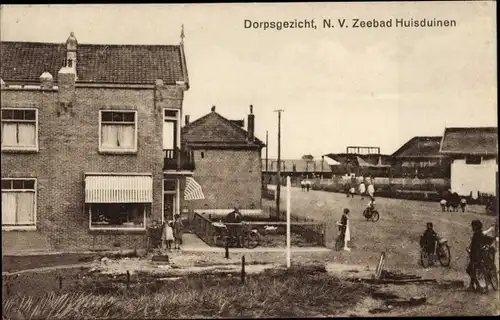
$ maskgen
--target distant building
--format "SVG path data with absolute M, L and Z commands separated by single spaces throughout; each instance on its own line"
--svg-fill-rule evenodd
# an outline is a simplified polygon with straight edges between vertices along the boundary
M 247 130 L 244 129 L 244 120 L 229 120 L 217 113 L 215 107 L 206 115 L 192 122 L 186 117 L 186 125 L 182 129 L 182 143 L 183 147 L 193 152 L 196 163 L 196 169 L 193 176 L 202 187 L 206 199 L 193 201 L 194 211 L 208 213 L 228 213 L 233 210 L 235 205 L 239 205 L 243 214 L 261 213 L 261 189 L 262 185 L 261 166 L 261 150 L 266 145 L 254 136 L 255 117 L 251 105 L 248 120 Z
M 442 137 L 438 136 L 424 137 L 426 136 L 418 136 L 411 139 L 392 154 L 394 165 L 392 174 L 394 177 L 443 178 L 450 178 L 450 158 L 440 152 L 440 148 Z
M 326 178 L 332 178 L 332 172 L 326 159 L 307 161 L 303 159 L 284 159 L 280 161 L 280 174 L 283 180 L 286 179 L 286 176 L 291 176 L 292 181 L 305 179 Z M 278 163 L 277 159 L 267 159 L 267 171 L 266 168 L 266 159 L 262 159 L 262 170 L 264 183 L 275 184 L 277 175 Z
M 369 177 L 386 177 L 390 175 L 391 168 L 393 161 L 392 157 L 389 155 L 380 154 L 380 148 L 376 147 L 364 147 L 350 146 L 346 148 L 346 153 L 332 153 L 323 155 L 337 162 L 331 166 L 331 171 L 336 175 L 349 175 Z
M 444 134 L 441 144 L 440 153 L 452 158 L 451 169 L 451 186 L 452 192 L 457 192 L 459 195 L 464 196 L 483 194 L 495 195 L 497 190 L 496 181 L 498 173 L 498 127 L 472 127 L 470 128 L 446 128 Z

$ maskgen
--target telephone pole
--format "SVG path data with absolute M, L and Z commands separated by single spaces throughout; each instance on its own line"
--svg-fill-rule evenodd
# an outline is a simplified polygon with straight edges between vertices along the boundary
M 278 162 L 277 169 L 277 176 L 276 195 L 276 212 L 278 219 L 280 216 L 280 206 L 281 174 L 281 122 L 281 113 L 285 110 L 281 109 L 279 109 L 274 111 L 278 113 L 278 147 L 277 164 Z
M 266 129 L 266 153 L 265 168 L 266 174 L 269 174 L 268 169 L 268 132 Z

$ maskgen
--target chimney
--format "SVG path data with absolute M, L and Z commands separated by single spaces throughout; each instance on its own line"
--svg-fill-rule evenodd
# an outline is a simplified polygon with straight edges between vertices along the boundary
M 77 47 L 78 43 L 76 37 L 74 36 L 74 32 L 71 32 L 70 35 L 66 41 L 67 52 L 66 53 L 66 67 L 72 68 L 74 70 L 75 78 L 76 80 L 76 76 L 77 54 Z
M 69 103 L 74 101 L 75 93 L 75 87 L 76 75 L 74 69 L 69 67 L 63 67 L 59 70 L 58 74 L 59 102 L 64 103 Z
M 185 115 L 185 125 L 188 125 L 190 121 L 188 120 L 190 120 L 190 116 L 189 115 Z
M 248 116 L 248 129 L 247 129 L 249 136 L 250 141 L 254 142 L 254 127 L 255 117 L 253 113 L 253 105 L 250 105 L 250 113 Z
M 211 112 L 215 112 L 216 110 L 216 106 L 215 105 L 211 107 Z
M 54 88 L 53 87 L 53 76 L 48 72 L 43 72 L 40 77 L 40 85 L 41 89 L 45 89 L 45 90 Z

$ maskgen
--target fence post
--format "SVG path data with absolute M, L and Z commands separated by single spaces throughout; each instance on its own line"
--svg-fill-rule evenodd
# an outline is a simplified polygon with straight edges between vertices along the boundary
M 130 284 L 130 273 L 127 269 L 127 280 L 126 285 L 128 291 Z
M 225 258 L 228 259 L 229 259 L 229 249 L 228 240 L 226 236 L 225 243 Z
M 245 257 L 243 254 L 241 261 L 242 259 L 241 272 L 241 283 L 244 284 L 245 282 Z
M 59 282 L 59 290 L 63 289 L 62 288 L 62 283 L 63 281 L 62 276 L 59 276 L 59 280 L 58 278 Z

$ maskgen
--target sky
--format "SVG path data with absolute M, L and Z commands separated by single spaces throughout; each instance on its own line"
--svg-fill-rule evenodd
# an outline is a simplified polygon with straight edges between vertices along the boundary
M 229 119 L 246 119 L 250 104 L 254 106 L 256 136 L 265 142 L 268 131 L 269 158 L 277 157 L 278 116 L 274 110 L 283 109 L 281 127 L 281 158 L 299 158 L 308 153 L 318 158 L 327 153 L 344 152 L 347 145 L 381 147 L 381 153 L 390 154 L 414 136 L 441 136 L 446 127 L 497 126 L 496 3 L 484 2 L 316 3 L 240 4 L 46 5 L 3 5 L 0 14 L 0 38 L 4 41 L 64 42 L 72 30 L 80 43 L 109 44 L 179 44 L 182 24 L 185 32 L 185 48 L 190 85 L 184 100 L 184 114 L 189 114 L 192 121 L 210 112 L 214 104 L 218 113 Z M 322 19 L 345 19 L 352 26 L 352 19 L 372 20 L 407 19 L 455 19 L 458 26 L 451 28 L 322 28 Z M 298 19 L 314 19 L 318 29 L 296 29 L 268 30 L 244 28 L 245 19 L 255 21 L 280 21 Z

